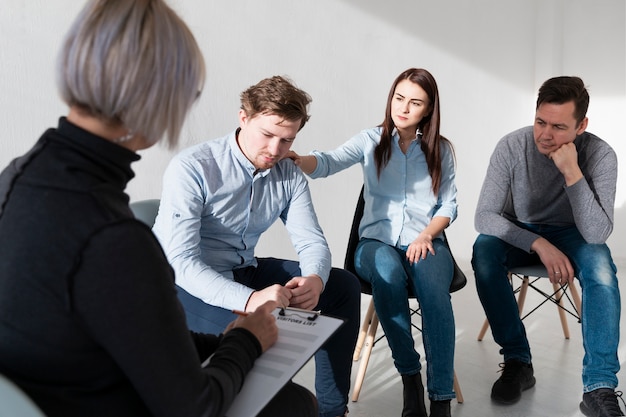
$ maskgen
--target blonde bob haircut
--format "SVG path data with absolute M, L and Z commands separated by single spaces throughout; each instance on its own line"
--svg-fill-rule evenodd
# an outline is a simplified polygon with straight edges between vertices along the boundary
M 63 100 L 70 106 L 75 106 L 111 125 L 122 125 L 134 134 L 141 134 L 151 143 L 156 143 L 166 135 L 169 148 L 175 147 L 187 112 L 202 90 L 205 76 L 205 68 L 202 54 L 190 30 L 177 14 L 161 0 L 90 0 L 76 19 L 67 35 L 59 56 L 57 72 L 58 87 Z

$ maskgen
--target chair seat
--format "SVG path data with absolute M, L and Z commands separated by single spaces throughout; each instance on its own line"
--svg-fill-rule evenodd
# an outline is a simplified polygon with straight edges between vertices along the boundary
M 548 273 L 544 265 L 540 264 L 536 264 L 538 265 L 534 265 L 522 266 L 509 269 L 509 273 L 515 274 L 523 276 L 544 277 L 548 277 Z

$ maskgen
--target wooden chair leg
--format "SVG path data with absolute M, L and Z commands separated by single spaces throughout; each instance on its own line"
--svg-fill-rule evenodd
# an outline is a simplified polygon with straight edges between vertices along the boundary
M 575 282 L 573 282 L 567 287 L 570 289 L 570 293 L 576 309 L 580 322 L 581 316 L 581 299 L 577 288 Z
M 522 282 L 518 296 L 518 309 L 520 317 L 522 316 L 524 306 L 528 288 L 529 284 L 529 278 L 528 276 L 524 276 Z
M 369 304 L 367 312 L 363 321 L 353 356 L 353 361 L 361 360 L 355 379 L 351 400 L 357 402 L 361 391 L 375 339 L 379 321 L 374 306 L 373 298 Z M 454 376 L 453 388 L 456 394 L 457 403 L 461 404 L 465 401 L 455 371 Z M 486 320 L 486 325 L 488 328 L 488 321 Z
M 553 283 L 553 288 L 555 295 L 559 300 L 557 307 L 558 312 L 562 327 L 563 332 L 565 339 L 569 339 L 570 337 L 569 327 L 567 321 L 566 313 L 564 309 L 563 300 L 564 294 L 565 296 L 565 291 L 559 284 Z
M 563 296 L 565 296 L 566 290 L 564 290 L 557 284 L 553 284 L 553 288 L 555 297 L 559 298 L 559 306 L 557 306 L 564 336 L 568 340 L 570 337 L 569 326 L 567 322 L 567 318 L 566 313 L 563 308 Z M 518 308 L 520 316 L 522 316 L 526 296 L 529 284 L 529 277 L 524 275 L 518 296 Z M 581 299 L 577 288 L 574 282 L 570 285 L 568 285 L 573 302 L 579 316 L 580 318 L 581 304 Z M 482 341 L 486 332 L 489 327 L 489 323 L 486 318 L 477 338 L 478 341 Z
M 463 404 L 464 400 L 460 386 L 457 379 L 456 372 L 454 372 L 454 377 L 453 388 L 456 394 L 457 403 L 461 404 L 462 402 Z
M 372 319 L 375 312 L 373 298 L 370 302 L 367 312 L 363 320 L 353 355 L 353 361 L 358 361 L 360 357 L 362 348 L 367 334 L 369 329 L 371 325 Z
M 378 326 L 378 318 L 374 310 L 366 337 L 365 338 L 364 349 L 362 353 L 361 361 L 355 381 L 351 400 L 354 402 L 358 401 L 358 400 L 364 379 L 371 353 L 375 340 L 376 333 Z M 373 300 L 370 305 L 373 306 Z
M 477 339 L 478 341 L 482 341 L 489 327 L 489 323 L 488 319 L 485 319 L 482 327 L 478 335 Z
M 518 304 L 518 311 L 520 316 L 522 316 L 523 309 L 528 288 L 529 284 L 529 276 L 524 276 L 521 284 L 517 302 Z M 477 341 L 482 341 L 489 327 L 489 322 L 486 318 L 477 337 Z M 512 276 L 509 272 L 509 280 L 512 284 Z

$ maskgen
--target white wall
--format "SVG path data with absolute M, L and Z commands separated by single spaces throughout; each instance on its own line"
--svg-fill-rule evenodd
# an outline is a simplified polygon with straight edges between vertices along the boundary
M 312 95 L 311 119 L 293 146 L 298 152 L 333 149 L 361 129 L 381 123 L 389 86 L 397 74 L 409 67 L 427 67 L 438 80 L 442 101 L 442 132 L 455 143 L 458 161 L 459 216 L 448 232 L 457 259 L 469 260 L 474 237 L 473 214 L 488 159 L 497 140 L 505 133 L 532 122 L 537 87 L 546 79 L 555 75 L 580 75 L 590 88 L 589 130 L 606 139 L 616 150 L 621 161 L 626 153 L 623 124 L 626 117 L 626 8 L 624 0 L 385 0 L 171 0 L 170 4 L 183 16 L 196 36 L 206 57 L 209 78 L 203 96 L 188 120 L 181 147 L 226 134 L 235 127 L 240 92 L 262 78 L 276 74 L 287 75 Z M 57 96 L 54 80 L 54 63 L 61 39 L 83 2 L 76 0 L 0 0 L 0 127 L 0 168 L 31 147 L 41 133 L 67 111 Z M 318 215 L 333 252 L 333 265 L 342 266 L 346 240 L 362 175 L 357 166 L 332 178 L 310 181 Z M 159 145 L 142 153 L 142 160 L 134 165 L 137 176 L 127 189 L 132 199 L 159 198 L 162 173 L 172 154 Z M 616 257 L 626 257 L 626 181 L 621 166 L 616 205 L 616 231 L 609 242 Z M 294 255 L 282 226 L 272 228 L 261 243 L 258 254 L 290 257 Z

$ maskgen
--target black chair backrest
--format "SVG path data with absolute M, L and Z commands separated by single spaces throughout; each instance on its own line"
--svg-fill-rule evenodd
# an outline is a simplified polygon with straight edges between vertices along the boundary
M 365 202 L 363 197 L 364 189 L 362 186 L 356 207 L 350 232 L 344 263 L 344 269 L 358 276 L 355 269 L 354 260 L 354 256 L 359 239 L 359 233 L 358 233 L 360 222 L 364 212 L 364 206 Z M 464 287 L 467 283 L 467 279 L 465 275 L 458 265 L 452 253 L 444 230 L 443 235 L 444 242 L 450 251 L 454 265 L 454 272 L 453 279 L 450 286 L 450 293 L 456 292 Z M 361 282 L 363 291 L 371 294 L 371 289 L 368 283 L 359 278 Z

